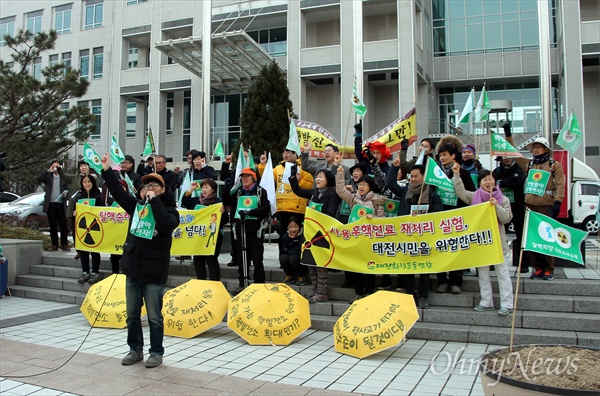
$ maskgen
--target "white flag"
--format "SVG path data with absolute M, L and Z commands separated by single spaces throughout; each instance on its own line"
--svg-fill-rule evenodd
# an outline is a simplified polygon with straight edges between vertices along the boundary
M 473 112 L 474 110 L 473 106 L 474 104 L 474 88 L 473 88 L 470 93 L 464 108 L 459 119 L 458 123 L 468 123 Z
M 259 185 L 266 190 L 268 199 L 270 203 L 271 210 L 271 214 L 277 213 L 276 203 L 276 199 L 275 182 L 273 172 L 273 167 L 271 157 L 270 151 L 266 165 Z

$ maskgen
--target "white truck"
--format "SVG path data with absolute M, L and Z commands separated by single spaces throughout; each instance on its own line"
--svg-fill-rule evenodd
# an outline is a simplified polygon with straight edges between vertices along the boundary
M 565 191 L 565 195 L 566 207 L 564 201 L 560 213 L 559 218 L 568 218 L 575 225 L 592 234 L 597 234 L 599 230 L 599 224 L 596 218 L 599 204 L 600 183 L 600 179 L 595 171 L 584 163 L 573 157 L 570 163 L 570 170 L 565 169 L 565 175 L 567 176 L 569 189 Z

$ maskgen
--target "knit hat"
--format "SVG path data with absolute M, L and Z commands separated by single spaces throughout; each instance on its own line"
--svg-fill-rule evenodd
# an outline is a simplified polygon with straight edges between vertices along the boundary
M 462 150 L 463 153 L 466 150 L 468 150 L 472 152 L 475 157 L 476 153 L 476 150 L 474 145 L 472 144 L 466 144 Z

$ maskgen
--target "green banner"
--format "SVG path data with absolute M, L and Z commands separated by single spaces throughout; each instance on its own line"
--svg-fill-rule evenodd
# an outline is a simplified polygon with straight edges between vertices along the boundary
M 546 187 L 550 177 L 550 172 L 545 171 L 537 169 L 531 169 L 528 174 L 528 176 L 525 185 L 524 194 L 531 194 L 539 196 L 544 196 L 546 192 Z
M 447 190 L 455 190 L 452 181 L 448 178 L 446 174 L 438 165 L 435 160 L 430 157 L 427 162 L 425 175 L 424 182 L 431 185 Z
M 516 157 L 522 157 L 522 154 L 517 150 L 503 137 L 501 135 L 492 133 L 491 136 L 491 156 Z
M 398 216 L 399 212 L 400 205 L 400 201 L 391 199 L 387 199 L 384 205 L 384 209 L 385 217 L 394 217 Z
M 323 204 L 317 203 L 310 201 L 308 205 L 308 207 L 309 207 L 319 212 L 323 212 L 322 211 Z
M 581 144 L 583 140 L 583 137 L 578 122 L 577 118 L 574 112 L 572 112 L 570 117 L 565 124 L 561 130 L 557 139 L 557 144 L 564 148 L 570 153 L 574 153 Z
M 152 239 L 154 235 L 155 225 L 156 227 L 156 222 L 153 215 L 152 207 L 148 204 L 143 205 L 137 204 L 136 207 L 133 218 L 131 221 L 130 233 L 137 237 L 148 239 Z
M 236 212 L 234 218 L 240 219 L 239 212 L 241 210 L 250 210 L 258 208 L 258 197 L 254 195 L 249 196 L 239 196 L 238 200 Z M 258 217 L 251 216 L 246 216 L 245 219 L 250 220 L 254 220 Z
M 437 193 L 440 197 L 444 205 L 455 206 L 457 205 L 458 199 L 458 198 L 453 190 L 437 189 L 436 191 Z
M 584 240 L 588 233 L 565 225 L 547 216 L 528 210 L 527 210 L 525 222 L 524 240 L 522 245 L 524 250 L 535 252 L 572 261 L 584 265 L 580 249 L 580 245 Z
M 501 190 L 504 196 L 509 199 L 509 202 L 513 203 L 515 202 L 515 198 L 514 189 L 510 188 L 501 188 Z
M 102 170 L 101 157 L 93 150 L 91 146 L 86 142 L 83 148 L 83 160 L 93 169 L 99 174 L 101 174 Z
M 348 223 L 352 223 L 353 222 L 361 219 L 365 217 L 369 214 L 373 214 L 373 209 L 357 204 L 353 206 L 353 207 L 349 217 Z

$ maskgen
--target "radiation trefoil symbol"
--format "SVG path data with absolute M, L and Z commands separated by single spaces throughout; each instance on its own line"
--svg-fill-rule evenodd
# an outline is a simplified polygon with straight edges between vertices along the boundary
M 571 248 L 572 243 L 572 237 L 569 231 L 562 227 L 553 228 L 551 224 L 547 222 L 543 221 L 538 225 L 538 232 L 541 238 L 545 241 L 549 243 L 555 243 L 565 249 Z
M 88 213 L 83 213 L 78 218 L 76 223 L 78 228 L 77 232 L 78 242 L 82 244 L 86 247 L 93 248 L 98 246 L 102 242 L 104 235 L 104 231 L 99 219 L 94 214 Z

